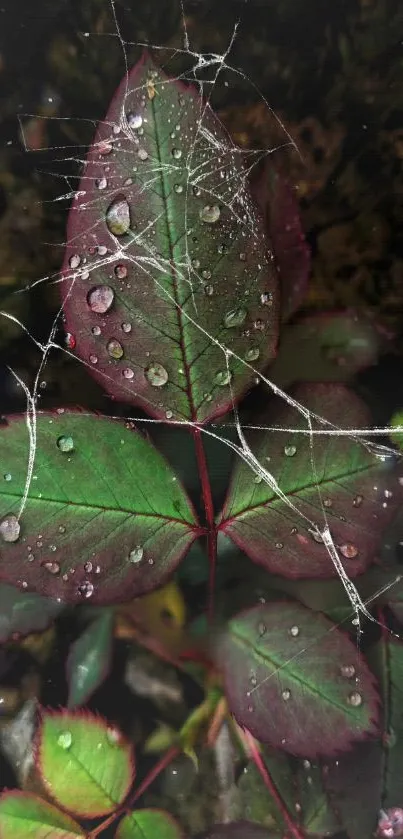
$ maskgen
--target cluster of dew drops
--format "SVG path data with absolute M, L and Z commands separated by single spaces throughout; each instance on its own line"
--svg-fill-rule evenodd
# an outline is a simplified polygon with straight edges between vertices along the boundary
M 117 195 L 109 205 L 105 214 L 105 222 L 110 233 L 116 237 L 125 236 L 131 229 L 131 215 L 129 203 L 124 195 Z M 100 284 L 91 287 L 86 296 L 88 308 L 96 315 L 105 316 L 112 308 L 115 301 L 115 290 L 110 284 Z M 97 143 L 97 149 L 100 161 L 106 160 L 102 176 L 96 179 L 95 184 L 98 190 L 107 190 L 109 174 L 108 156 L 121 145 L 119 138 L 123 128 L 114 124 L 112 131 L 114 135 Z M 147 117 L 139 113 L 129 112 L 125 116 L 130 138 L 137 147 L 137 157 L 141 164 L 149 160 L 149 155 L 141 141 Z M 123 363 L 121 374 L 128 384 L 135 375 L 133 368 L 124 363 L 125 352 L 123 339 L 114 336 L 107 340 L 106 351 L 110 359 Z M 168 372 L 162 363 L 156 361 L 145 366 L 144 375 L 151 387 L 162 388 L 168 383 Z M 223 327 L 228 330 L 244 326 L 248 313 L 245 307 L 236 307 L 223 316 Z M 206 225 L 215 226 L 222 215 L 219 204 L 203 204 L 199 211 L 199 219 Z M 91 278 L 87 258 L 75 253 L 69 257 L 69 267 L 84 280 Z M 158 75 L 156 71 L 151 71 L 140 105 L 144 110 L 148 99 L 153 99 L 156 94 L 155 81 Z M 216 372 L 213 378 L 213 385 L 220 387 L 229 386 L 233 373 L 227 368 Z M 215 291 L 210 281 L 212 274 L 207 268 L 200 272 L 205 294 L 210 297 Z M 120 260 L 113 269 L 116 280 L 123 283 L 128 277 L 128 266 Z M 257 361 L 260 355 L 259 346 L 254 342 L 244 353 L 244 359 L 248 364 Z M 273 307 L 273 294 L 269 291 L 260 293 L 260 305 L 266 309 Z M 105 245 L 89 247 L 90 254 L 105 257 L 108 251 Z M 266 321 L 260 317 L 253 321 L 253 330 L 258 334 L 265 330 Z M 182 158 L 182 149 L 175 144 L 170 152 L 175 163 Z M 132 331 L 132 323 L 123 320 L 120 328 L 127 337 Z M 69 332 L 66 338 L 67 348 L 73 350 L 76 344 L 75 336 Z M 96 323 L 91 330 L 94 337 L 101 337 L 102 327 Z M 90 365 L 97 365 L 99 359 L 95 351 L 89 355 Z M 200 267 L 200 260 L 194 258 L 191 262 L 193 270 L 197 273 Z M 202 196 L 200 185 L 194 185 L 191 190 L 196 197 Z M 170 134 L 174 141 L 181 127 L 178 123 Z M 183 184 L 176 183 L 173 190 L 178 194 L 184 191 Z M 220 167 L 220 176 L 225 180 L 228 173 Z M 132 179 L 128 177 L 122 186 L 132 185 Z M 218 245 L 218 253 L 225 253 L 225 246 Z M 239 260 L 246 261 L 246 253 L 240 252 Z M 249 338 L 251 331 L 246 328 L 242 334 Z M 206 402 L 212 400 L 211 393 L 205 393 Z M 179 96 L 180 107 L 184 106 L 183 96 Z M 172 411 L 167 411 L 167 419 L 172 418 Z M 132 171 L 139 171 L 136 164 Z M 163 92 L 164 84 L 158 89 Z M 257 265 L 260 271 L 263 265 Z M 247 215 L 242 218 L 247 222 Z

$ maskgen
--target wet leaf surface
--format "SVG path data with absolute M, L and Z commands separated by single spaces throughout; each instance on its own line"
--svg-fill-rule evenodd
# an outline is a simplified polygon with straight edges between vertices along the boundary
M 115 835 L 116 839 L 156 839 L 183 839 L 183 832 L 178 823 L 167 813 L 161 810 L 153 809 L 140 809 L 124 817 L 120 823 Z
M 297 604 L 282 602 L 261 605 L 241 613 L 231 620 L 221 643 L 219 660 L 224 676 L 226 693 L 230 708 L 238 723 L 245 727 L 259 740 L 304 758 L 336 754 L 350 749 L 355 741 L 362 740 L 377 731 L 378 703 L 375 679 L 351 640 L 326 618 Z
M 281 399 L 272 401 L 258 425 L 265 429 L 246 435 L 251 452 L 249 465 L 239 458 L 236 463 L 219 526 L 249 557 L 273 573 L 293 578 L 304 577 L 331 577 L 337 574 L 336 564 L 323 541 L 323 529 L 328 526 L 336 551 L 336 560 L 350 577 L 360 574 L 378 558 L 383 532 L 401 506 L 403 488 L 399 481 L 393 457 L 383 462 L 355 437 L 354 430 L 371 426 L 365 407 L 356 396 L 341 385 L 306 385 L 298 388 L 293 396 L 305 410 L 329 420 L 329 426 L 312 418 L 313 431 L 329 430 L 335 433 L 314 435 L 312 447 L 309 431 L 308 421 L 301 411 L 288 405 Z M 352 436 L 336 433 L 343 428 L 352 429 Z
M 13 418 L 0 434 L 0 458 L 8 480 L 3 479 L 0 490 L 0 577 L 21 586 L 71 602 L 109 603 L 128 599 L 157 587 L 170 575 L 197 534 L 194 512 L 173 472 L 161 456 L 141 434 L 119 422 L 93 415 L 66 411 L 62 413 L 38 415 L 36 429 L 36 453 L 26 506 L 20 519 L 18 514 L 25 487 L 29 449 L 29 441 L 25 416 Z
M 116 729 L 96 715 L 85 712 L 75 713 L 62 711 L 43 713 L 36 746 L 36 764 L 42 780 L 51 796 L 63 807 L 74 815 L 91 818 L 112 812 L 125 799 L 134 778 L 134 760 L 131 746 Z
M 84 839 L 85 834 L 80 826 L 69 816 L 35 795 L 15 790 L 16 791 L 3 793 L 0 799 L 0 832 L 2 839 Z
M 114 398 L 142 406 L 149 414 L 166 419 L 189 419 L 203 421 L 224 412 L 231 403 L 230 383 L 237 397 L 253 382 L 253 372 L 248 363 L 261 370 L 273 358 L 278 334 L 277 272 L 265 238 L 264 225 L 248 188 L 242 156 L 209 106 L 191 89 L 169 80 L 146 54 L 117 89 L 105 119 L 99 126 L 79 187 L 79 199 L 70 211 L 64 267 L 63 298 L 68 330 L 77 353 L 89 366 L 90 372 Z

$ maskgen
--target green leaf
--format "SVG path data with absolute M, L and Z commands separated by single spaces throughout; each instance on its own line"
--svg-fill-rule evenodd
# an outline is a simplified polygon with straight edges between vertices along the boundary
M 79 824 L 55 807 L 36 796 L 31 794 L 15 790 L 11 792 L 3 793 L 0 798 L 0 835 L 2 839 L 84 839 L 85 834 Z
M 101 615 L 93 621 L 89 625 L 70 648 L 67 664 L 67 669 L 69 688 L 68 708 L 72 708 L 84 704 L 105 678 L 110 666 L 113 641 L 114 613 L 112 609 L 105 609 Z
M 43 781 L 52 797 L 64 808 L 76 815 L 91 818 L 109 813 L 122 803 L 128 793 L 134 777 L 134 761 L 132 749 L 116 729 L 97 716 L 84 712 L 76 713 L 62 712 L 45 712 L 42 717 L 36 748 L 36 765 Z
M 248 729 L 257 739 L 294 754 L 307 758 L 347 751 L 356 742 L 375 732 L 378 713 L 378 700 L 374 678 L 353 643 L 326 618 L 297 604 L 281 602 L 261 605 L 239 614 L 229 624 L 220 646 L 219 657 L 224 676 L 226 692 L 230 708 L 239 724 Z
M 4 643 L 16 636 L 24 636 L 32 632 L 40 632 L 46 629 L 63 608 L 63 604 L 51 598 L 46 598 L 34 593 L 23 591 L 6 584 L 0 584 L 0 643 Z
M 183 832 L 178 823 L 167 813 L 161 810 L 155 809 L 140 809 L 124 817 L 120 823 L 117 831 L 115 835 L 115 839 L 158 839 L 182 839 Z
M 172 572 L 198 533 L 193 509 L 171 468 L 147 440 L 130 425 L 93 415 L 65 411 L 61 413 L 44 414 L 37 417 L 35 458 L 28 496 L 21 518 L 17 520 L 26 482 L 29 450 L 29 439 L 25 416 L 10 419 L 8 426 L 0 430 L 0 457 L 3 472 L 12 478 L 2 481 L 0 488 L 0 578 L 69 602 L 111 603 L 140 595 L 160 585 Z
M 376 557 L 381 545 L 383 532 L 402 504 L 403 488 L 394 469 L 394 458 L 382 460 L 356 439 L 356 431 L 350 436 L 337 433 L 339 429 L 365 428 L 370 424 L 367 413 L 359 399 L 341 385 L 302 385 L 292 397 L 311 412 L 313 431 L 331 430 L 330 434 L 315 434 L 312 446 L 309 431 L 308 421 L 301 412 L 286 403 L 284 399 L 272 401 L 258 425 L 269 430 L 253 432 L 248 438 L 253 468 L 240 458 L 236 463 L 219 526 L 250 558 L 273 573 L 292 578 L 336 576 L 338 562 L 350 577 L 362 573 Z M 321 534 L 328 526 L 338 557 L 331 557 Z M 328 425 L 315 419 L 315 415 L 328 419 Z
M 342 828 L 331 807 L 328 795 L 324 787 L 323 782 L 321 767 L 313 765 L 306 759 L 297 774 L 298 790 L 298 800 L 301 810 L 301 817 L 305 834 L 316 836 L 331 836 Z
M 387 808 L 401 806 L 403 799 L 403 777 L 402 770 L 403 748 L 403 643 L 384 630 L 381 639 L 369 653 L 368 657 L 379 680 L 382 688 L 383 702 L 383 730 L 382 743 L 383 747 L 382 772 L 382 807 Z
M 282 811 L 270 794 L 253 761 L 249 761 L 239 779 L 237 786 L 239 793 L 240 809 L 238 815 L 267 826 L 271 826 L 272 819 L 280 828 L 286 828 Z M 268 747 L 262 747 L 262 757 L 269 772 L 272 781 L 290 816 L 296 822 L 300 819 L 295 808 L 296 796 L 296 783 L 289 756 Z
M 209 106 L 194 89 L 166 76 L 147 54 L 122 81 L 95 136 L 78 189 L 79 203 L 75 201 L 69 217 L 62 288 L 66 324 L 78 355 L 90 364 L 90 372 L 115 399 L 139 405 L 152 415 L 164 419 L 203 421 L 224 413 L 253 382 L 256 369 L 262 370 L 274 356 L 279 329 L 278 275 L 260 213 L 252 200 L 244 159 Z
M 381 805 L 381 790 L 382 780 L 381 763 L 382 751 L 379 741 L 371 741 L 358 744 L 350 754 L 341 755 L 335 760 L 325 764 L 324 769 L 324 781 L 330 797 L 331 803 L 350 839 L 365 839 L 373 836 L 378 820 L 378 815 Z

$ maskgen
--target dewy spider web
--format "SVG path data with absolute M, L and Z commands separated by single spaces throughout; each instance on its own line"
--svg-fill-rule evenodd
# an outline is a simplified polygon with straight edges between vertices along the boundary
M 197 307 L 194 295 L 194 283 L 201 283 L 202 279 L 192 265 L 186 236 L 183 260 L 175 263 L 175 269 L 188 285 L 193 304 L 193 315 L 179 306 L 175 298 L 164 287 L 164 294 L 191 324 L 219 347 L 225 360 L 232 400 L 233 423 L 220 423 L 220 428 L 230 425 L 236 428 L 238 443 L 225 439 L 216 432 L 214 423 L 201 428 L 202 433 L 231 448 L 250 468 L 256 477 L 266 482 L 276 495 L 322 542 L 343 586 L 352 608 L 353 622 L 357 627 L 357 644 L 360 638 L 362 617 L 377 622 L 367 608 L 368 603 L 400 581 L 399 576 L 364 601 L 344 569 L 331 533 L 327 512 L 323 501 L 315 461 L 315 436 L 320 435 L 347 435 L 382 459 L 396 456 L 396 452 L 389 447 L 371 442 L 370 437 L 387 434 L 389 428 L 367 429 L 341 429 L 311 411 L 283 391 L 268 378 L 210 334 L 197 320 Z M 264 429 L 309 435 L 310 461 L 316 484 L 322 521 L 318 522 L 303 514 L 281 488 L 267 467 L 258 460 L 249 446 L 244 433 L 246 426 L 241 423 L 231 384 L 230 363 L 232 357 L 247 367 L 257 380 L 301 414 L 306 423 L 306 428 Z M 239 155 L 250 161 L 241 176 L 237 175 L 231 182 L 231 195 L 227 201 L 211 191 L 210 197 L 224 204 L 234 217 L 243 223 L 249 232 L 255 235 L 253 209 L 244 199 L 243 192 L 246 180 L 257 163 L 265 156 L 274 152 L 274 148 L 258 151 L 237 149 L 228 136 L 228 145 L 224 146 L 207 128 L 203 122 L 206 104 L 201 108 L 197 129 L 187 163 L 188 184 L 196 185 L 205 181 L 208 171 L 204 168 L 193 168 L 192 153 L 200 136 L 209 144 L 211 152 L 211 167 L 219 168 L 219 159 L 222 152 Z M 63 312 L 62 306 L 55 316 L 47 342 L 39 342 L 13 314 L 2 311 L 1 316 L 15 322 L 29 336 L 42 355 L 31 391 L 21 377 L 14 374 L 27 399 L 26 419 L 29 443 L 25 489 L 20 503 L 19 518 L 23 515 L 34 470 L 36 450 L 36 424 L 39 386 L 50 354 L 53 350 L 60 350 L 78 360 L 75 355 L 54 340 Z M 211 53 L 203 54 L 192 51 L 187 30 L 185 10 L 181 2 L 184 39 L 182 49 L 172 50 L 173 54 L 183 53 L 194 62 L 191 70 L 177 79 L 196 82 L 203 96 L 204 103 L 209 103 L 212 92 L 223 70 L 231 71 L 249 82 L 242 70 L 231 67 L 227 60 L 238 34 L 239 20 L 235 25 L 224 54 Z M 115 237 L 116 250 L 109 255 L 99 251 L 99 258 L 92 265 L 92 269 L 115 262 L 122 257 L 130 260 L 159 287 L 160 284 L 153 273 L 170 266 L 153 252 L 144 239 L 145 229 L 135 235 L 141 243 L 144 255 L 133 257 Z M 109 1 L 116 32 L 110 34 L 119 40 L 122 49 L 126 78 L 126 97 L 128 93 L 128 77 L 127 42 L 122 38 L 114 1 Z M 67 192 L 57 197 L 57 201 L 72 200 L 77 207 L 87 196 L 72 189 L 69 175 L 61 175 L 70 188 Z M 129 138 L 134 138 L 123 107 L 119 132 Z M 58 284 L 62 281 L 59 275 L 45 276 L 33 282 L 27 291 L 42 283 Z M 159 164 L 151 164 L 149 176 L 142 189 L 151 188 L 155 178 L 159 176 Z M 176 426 L 200 427 L 187 420 L 172 420 L 167 417 L 167 423 Z M 84 268 L 72 271 L 67 297 L 72 293 L 76 279 Z M 207 81 L 200 81 L 199 72 L 214 69 L 213 78 Z M 65 155 L 62 160 L 82 165 L 86 160 Z M 296 147 L 293 141 L 282 126 L 286 138 L 283 145 Z M 155 51 L 167 49 L 162 46 L 136 43 L 135 46 L 150 46 Z M 158 423 L 162 420 L 134 418 L 135 422 Z M 271 114 L 271 108 L 261 92 L 254 86 Z M 242 207 L 242 220 L 236 210 L 236 202 Z M 82 364 L 91 368 L 91 364 L 82 360 Z M 185 199 L 185 215 L 188 206 Z M 150 224 L 156 224 L 157 217 Z M 25 126 L 21 123 L 22 134 Z

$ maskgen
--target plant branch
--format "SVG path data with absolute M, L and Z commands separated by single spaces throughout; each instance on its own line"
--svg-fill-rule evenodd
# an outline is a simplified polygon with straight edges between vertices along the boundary
M 214 507 L 206 457 L 201 434 L 201 429 L 195 425 L 192 430 L 194 441 L 200 481 L 206 520 L 208 529 L 207 534 L 208 557 L 209 563 L 209 587 L 208 608 L 209 620 L 212 621 L 214 612 L 214 598 L 217 550 L 217 533 L 215 524 Z

